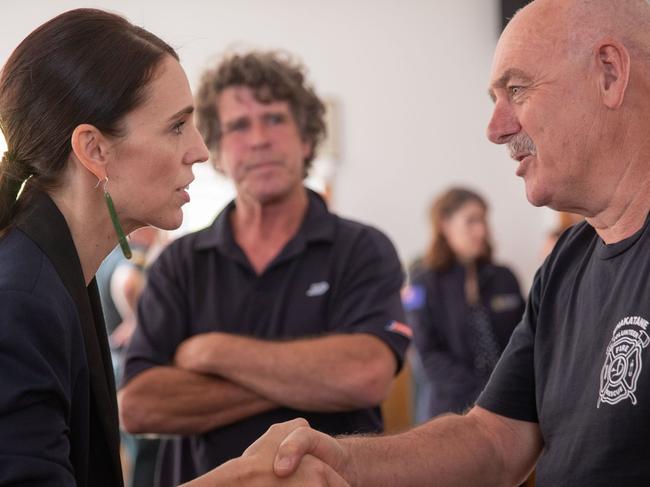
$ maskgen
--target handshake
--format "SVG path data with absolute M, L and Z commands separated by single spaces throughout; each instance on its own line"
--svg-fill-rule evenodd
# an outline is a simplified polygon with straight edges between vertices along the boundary
M 346 481 L 351 479 L 352 470 L 344 445 L 332 437 L 311 429 L 305 419 L 295 419 L 287 422 L 273 425 L 238 458 L 231 460 L 189 483 L 184 485 L 188 487 L 216 487 L 237 485 L 243 487 L 289 487 L 293 486 L 308 487 L 350 487 L 354 483 Z

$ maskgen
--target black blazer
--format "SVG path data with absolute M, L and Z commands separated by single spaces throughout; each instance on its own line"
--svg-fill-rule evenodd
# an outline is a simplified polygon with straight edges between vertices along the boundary
M 119 436 L 114 378 L 97 286 L 94 280 L 86 287 L 79 258 L 65 219 L 51 199 L 43 193 L 33 192 L 25 208 L 18 217 L 15 225 L 0 241 L 0 485 L 77 486 L 123 486 L 119 454 Z

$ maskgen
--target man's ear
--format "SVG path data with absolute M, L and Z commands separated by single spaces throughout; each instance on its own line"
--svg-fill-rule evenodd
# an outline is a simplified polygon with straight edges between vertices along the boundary
M 106 172 L 108 141 L 98 129 L 92 125 L 88 124 L 81 124 L 74 129 L 71 139 L 72 150 L 78 161 L 91 173 L 100 181 L 106 179 Z
M 311 158 L 313 156 L 314 150 L 314 142 L 311 140 L 303 140 L 302 143 L 302 147 L 303 159 Z
M 613 39 L 604 39 L 599 43 L 595 52 L 599 79 L 599 86 L 602 99 L 606 106 L 611 109 L 617 109 L 622 105 L 629 80 L 630 70 L 630 56 L 628 51 L 623 44 Z

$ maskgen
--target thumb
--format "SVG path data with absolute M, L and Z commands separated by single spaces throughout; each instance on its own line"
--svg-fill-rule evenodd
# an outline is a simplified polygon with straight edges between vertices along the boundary
M 345 454 L 343 449 L 337 440 L 323 433 L 319 432 L 307 427 L 301 427 L 296 429 L 285 438 L 281 443 L 278 449 L 274 463 L 274 470 L 277 476 L 282 477 L 286 477 L 292 474 L 296 470 L 302 459 L 305 455 L 310 454 L 328 465 L 336 471 L 345 463 Z

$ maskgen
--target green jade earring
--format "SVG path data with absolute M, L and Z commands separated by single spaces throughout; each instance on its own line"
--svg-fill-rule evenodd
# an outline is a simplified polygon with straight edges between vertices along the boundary
M 118 237 L 118 241 L 123 254 L 125 258 L 130 259 L 132 256 L 132 252 L 120 223 L 110 194 L 107 190 L 108 177 L 106 177 L 103 187 L 103 194 L 113 226 Z

